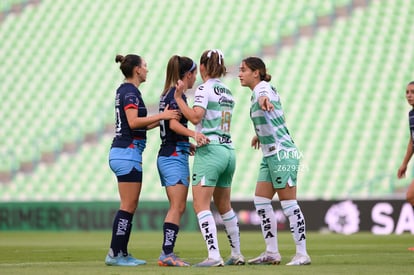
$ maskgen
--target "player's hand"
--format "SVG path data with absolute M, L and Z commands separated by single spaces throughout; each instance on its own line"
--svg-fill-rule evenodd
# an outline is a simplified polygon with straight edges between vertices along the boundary
M 176 88 L 175 92 L 174 97 L 182 97 L 182 96 L 184 92 L 185 86 L 183 81 L 182 80 L 178 80 L 175 86 Z
M 272 111 L 274 110 L 274 106 L 270 101 L 270 100 L 267 96 L 263 96 L 259 98 L 259 102 L 260 106 L 263 111 Z
M 165 120 L 169 120 L 173 119 L 180 120 L 181 116 L 181 112 L 180 114 L 179 110 L 172 110 L 168 109 L 169 105 L 167 105 L 162 113 L 163 119 Z
M 209 138 L 204 135 L 204 134 L 196 132 L 194 139 L 195 139 L 197 146 L 197 147 L 201 147 L 202 146 L 210 143 L 210 142 Z
M 251 141 L 251 146 L 255 149 L 259 149 L 260 147 L 260 142 L 257 136 L 254 136 Z
M 406 165 L 401 165 L 401 166 L 398 170 L 397 175 L 398 179 L 400 179 L 405 178 L 405 175 L 407 167 Z

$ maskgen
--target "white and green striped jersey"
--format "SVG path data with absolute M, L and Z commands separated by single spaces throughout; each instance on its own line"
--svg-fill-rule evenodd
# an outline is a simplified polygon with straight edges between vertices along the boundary
M 233 147 L 230 132 L 232 114 L 235 103 L 231 92 L 226 85 L 217 78 L 213 79 L 209 79 L 198 87 L 195 92 L 194 99 L 194 106 L 205 108 L 205 114 L 202 120 L 195 126 L 195 130 L 204 134 L 210 139 L 210 143 L 222 144 Z
M 284 115 L 281 104 L 279 95 L 276 90 L 266 81 L 261 81 L 254 89 L 252 94 L 251 101 L 250 116 L 254 126 L 256 134 L 261 144 L 262 150 L 264 157 L 274 155 L 283 150 L 290 151 L 297 150 L 297 149 L 292 139 L 286 126 Z M 275 108 L 273 111 L 263 111 L 260 107 L 258 100 L 263 96 L 268 97 Z

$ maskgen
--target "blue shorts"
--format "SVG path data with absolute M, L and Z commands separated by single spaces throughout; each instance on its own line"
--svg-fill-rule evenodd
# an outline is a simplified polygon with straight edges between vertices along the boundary
M 162 186 L 173 186 L 181 182 L 184 186 L 189 186 L 189 156 L 188 152 L 176 150 L 176 154 L 168 157 L 164 156 L 159 156 L 157 159 L 157 166 Z
M 145 148 L 145 140 L 134 140 L 130 147 L 124 148 L 112 147 L 109 153 L 109 165 L 111 169 L 117 177 L 118 182 L 142 182 L 142 153 Z

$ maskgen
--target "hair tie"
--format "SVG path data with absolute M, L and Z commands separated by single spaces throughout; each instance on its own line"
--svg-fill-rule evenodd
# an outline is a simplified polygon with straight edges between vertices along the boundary
M 207 57 L 210 58 L 212 54 L 213 53 L 217 53 L 219 57 L 218 60 L 218 62 L 221 66 L 221 60 L 224 59 L 224 55 L 222 51 L 218 49 L 214 49 L 210 50 L 207 54 Z

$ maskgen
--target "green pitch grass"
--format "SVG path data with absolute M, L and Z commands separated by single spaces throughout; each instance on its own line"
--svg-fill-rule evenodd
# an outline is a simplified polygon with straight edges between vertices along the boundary
M 258 275 L 267 274 L 405 274 L 413 273 L 414 252 L 406 250 L 409 246 L 414 246 L 414 236 L 409 234 L 399 235 L 377 236 L 366 233 L 361 233 L 348 236 L 333 234 L 308 233 L 308 250 L 313 262 L 310 266 L 284 266 L 294 254 L 294 246 L 290 233 L 284 232 L 279 232 L 279 246 L 282 257 L 282 263 L 278 266 L 232 266 L 209 268 L 201 268 L 189 267 L 182 268 L 170 267 L 159 267 L 157 264 L 162 238 L 161 232 L 132 232 L 130 243 L 130 252 L 135 256 L 147 261 L 146 265 L 135 267 L 113 267 L 105 266 L 104 259 L 107 252 L 110 240 L 110 231 L 106 232 L 0 232 L 0 274 L 111 274 L 186 274 L 254 274 Z M 180 232 L 175 251 L 184 259 L 193 264 L 203 260 L 207 255 L 205 245 L 199 232 Z M 258 256 L 264 249 L 264 243 L 258 230 L 257 232 L 241 232 L 242 252 L 247 259 Z M 224 233 L 220 232 L 219 241 L 222 257 L 226 258 L 230 252 L 227 240 Z

